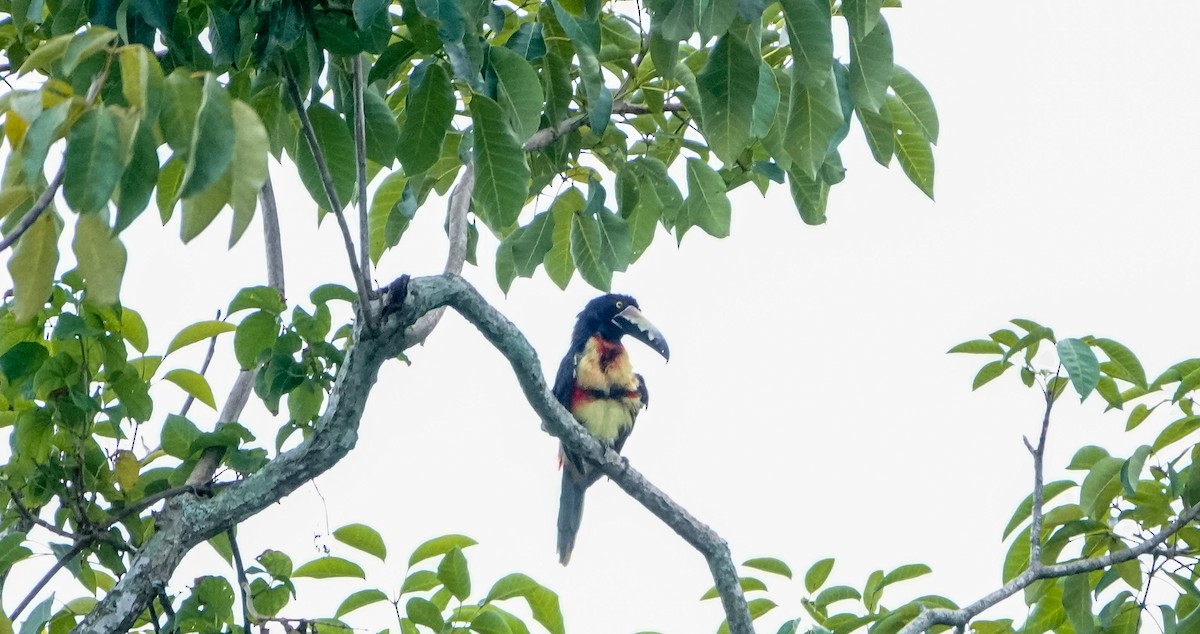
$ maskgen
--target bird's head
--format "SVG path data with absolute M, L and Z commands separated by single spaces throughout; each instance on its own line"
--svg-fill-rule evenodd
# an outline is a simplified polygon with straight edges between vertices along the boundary
M 629 335 L 641 341 L 669 360 L 670 353 L 668 345 L 662 334 L 641 312 L 637 300 L 630 296 L 618 294 L 607 294 L 591 300 L 579 314 L 575 329 L 575 339 L 583 339 L 597 334 L 610 341 L 619 341 L 623 335 Z

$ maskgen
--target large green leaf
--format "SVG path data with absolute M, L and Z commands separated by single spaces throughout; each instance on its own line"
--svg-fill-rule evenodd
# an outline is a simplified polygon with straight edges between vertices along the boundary
M 382 97 L 372 89 L 366 89 L 363 94 L 364 116 L 366 121 L 365 130 L 365 146 L 367 158 L 385 167 L 390 167 L 396 158 L 401 131 L 395 115 Z
M 1121 490 L 1120 473 L 1125 461 L 1114 457 L 1103 457 L 1093 465 L 1084 479 L 1080 491 L 1080 505 L 1090 518 L 1099 521 L 1105 521 L 1109 514 L 1109 506 L 1112 501 Z
M 59 222 L 52 214 L 46 213 L 36 220 L 17 242 L 13 253 L 7 265 L 13 284 L 13 315 L 17 323 L 26 322 L 40 311 L 49 297 L 59 256 L 58 248 Z
M 727 195 L 725 182 L 718 173 L 700 159 L 691 158 L 687 160 L 687 174 L 688 192 L 685 204 L 686 225 L 680 224 L 676 237 L 681 240 L 687 226 L 697 226 L 713 237 L 722 238 L 729 236 L 731 213 L 731 206 Z
M 215 410 L 215 400 L 210 386 L 204 376 L 197 372 L 186 369 L 175 369 L 166 373 L 162 378 L 175 384 L 197 400 Z
M 105 205 L 112 196 L 123 170 L 122 162 L 113 158 L 121 155 L 115 120 L 106 108 L 97 108 L 83 115 L 70 129 L 65 159 L 65 174 L 63 184 L 63 194 L 68 206 L 80 213 L 95 212 Z
M 924 138 L 934 145 L 937 141 L 940 127 L 938 117 L 931 97 L 924 85 L 908 71 L 899 65 L 895 65 L 892 72 L 891 83 L 892 89 L 899 101 L 907 111 Z
M 455 99 L 448 71 L 440 64 L 432 64 L 426 70 L 418 85 L 414 88 L 409 98 L 406 117 L 401 132 L 396 152 L 407 174 L 414 175 L 425 171 L 437 162 L 446 134 L 454 115 Z
M 873 31 L 882 20 L 880 11 L 885 0 L 843 0 L 841 4 L 841 11 L 849 25 L 851 38 L 857 40 L 864 38 Z
M 881 18 L 878 24 L 871 33 L 860 39 L 852 39 L 850 51 L 850 90 L 855 106 L 871 112 L 878 112 L 883 105 L 894 69 L 892 41 L 890 31 L 885 21 Z
M 267 132 L 254 109 L 243 101 L 234 100 L 232 110 L 233 120 L 236 137 L 229 172 L 231 183 L 229 202 L 235 213 L 229 243 L 230 248 L 240 239 L 254 217 L 259 192 L 268 177 L 267 153 L 270 147 Z
M 98 214 L 81 214 L 78 218 L 72 245 L 80 273 L 84 278 L 87 290 L 87 299 L 95 304 L 108 306 L 117 303 L 127 258 L 125 248 Z
M 811 86 L 793 83 L 790 110 L 785 142 L 787 151 L 793 162 L 792 168 L 801 170 L 811 180 L 816 180 L 818 171 L 828 155 L 831 143 L 844 121 L 836 82 L 832 80 L 832 70 L 830 80 L 822 84 Z
M 163 103 L 159 116 L 159 124 L 165 140 L 175 152 L 185 156 L 190 151 L 193 133 L 198 122 L 197 115 L 204 93 L 201 83 L 197 81 L 183 68 L 177 68 L 164 80 Z
M 632 260 L 632 239 L 630 229 L 625 219 L 601 207 L 596 212 L 601 238 L 601 252 L 605 265 L 615 271 L 625 271 Z
M 330 578 L 345 578 L 350 577 L 364 579 L 365 573 L 359 564 L 337 557 L 327 556 L 303 564 L 293 572 L 292 577 L 305 577 L 321 579 Z
M 461 601 L 465 600 L 469 596 L 471 587 L 469 571 L 467 561 L 460 547 L 455 547 L 444 556 L 439 564 L 437 571 L 437 577 L 444 587 L 452 593 L 454 597 Z
M 356 160 L 353 140 L 345 121 L 331 108 L 321 103 L 313 103 L 307 110 L 319 147 L 332 178 L 338 204 L 344 207 L 352 198 L 356 180 Z M 296 141 L 295 155 L 297 172 L 310 195 L 325 209 L 328 205 L 328 198 L 308 142 L 301 134 Z
M 497 232 L 505 231 L 515 223 L 526 199 L 530 172 L 521 146 L 513 134 L 501 107 L 494 101 L 482 95 L 472 97 L 470 108 L 474 124 L 474 156 L 476 175 L 472 198 L 478 206 L 477 212 L 488 227 Z
M 1056 347 L 1060 361 L 1067 372 L 1074 387 L 1080 395 L 1081 399 L 1085 399 L 1096 387 L 1099 379 L 1099 364 L 1098 360 L 1087 344 L 1077 338 L 1066 338 L 1057 342 Z
M 703 42 L 707 43 L 711 38 L 725 36 L 737 15 L 737 4 L 729 0 L 693 0 L 696 4 L 697 20 L 697 26 Z
M 518 597 L 525 599 L 534 619 L 552 634 L 564 634 L 565 628 L 557 594 L 539 584 L 531 578 L 523 574 L 515 573 L 506 576 L 497 581 L 489 591 L 485 600 L 489 602 Z
M 475 540 L 467 536 L 455 534 L 449 534 L 430 539 L 417 547 L 411 555 L 408 564 L 410 568 L 416 564 L 430 558 L 445 554 L 456 548 L 462 549 L 477 544 Z
M 386 560 L 387 552 L 386 546 L 379 532 L 371 527 L 364 524 L 349 524 L 332 531 L 335 539 L 352 547 L 372 555 L 382 560 Z
M 890 108 L 883 108 L 877 113 L 873 113 L 860 108 L 855 108 L 854 112 L 862 127 L 869 148 L 876 162 L 886 167 L 890 164 L 892 158 L 895 153 L 896 137 L 896 131 L 892 123 L 890 112 Z
M 760 65 L 758 77 L 759 81 L 752 112 L 752 119 L 750 127 L 750 133 L 752 137 L 762 139 L 768 135 L 779 111 L 781 97 L 779 84 L 770 66 L 763 61 Z
M 755 101 L 759 85 L 760 59 L 753 54 L 742 39 L 733 33 L 724 34 L 709 55 L 707 62 L 697 78 L 703 115 L 703 130 L 711 148 L 726 165 L 732 165 L 750 143 Z
M 552 246 L 545 254 L 543 262 L 547 274 L 559 288 L 565 289 L 575 271 L 575 266 L 571 248 L 574 216 L 582 210 L 587 202 L 578 188 L 570 187 L 560 194 L 551 205 L 549 212 L 553 218 Z
M 396 245 L 400 236 L 410 220 L 404 216 L 399 205 L 408 182 L 406 174 L 401 171 L 395 171 L 387 176 L 376 189 L 369 208 L 368 219 L 368 234 L 369 252 L 372 262 L 377 264 L 384 251 Z
M 823 0 L 782 0 L 781 5 L 784 11 L 789 42 L 793 59 L 792 76 L 795 82 L 805 85 L 818 85 L 828 81 L 833 52 L 830 3 Z
M 122 174 L 119 183 L 117 201 L 117 213 L 114 231 L 119 232 L 128 227 L 147 207 L 159 177 L 160 170 L 157 146 L 152 128 L 148 125 L 139 125 L 132 140 L 130 160 Z
M 372 588 L 357 591 L 347 596 L 340 604 L 335 613 L 335 617 L 339 618 L 355 610 L 376 603 L 388 601 L 388 596 L 380 590 Z
M 515 272 L 522 277 L 528 277 L 532 276 L 538 265 L 542 263 L 553 245 L 555 229 L 554 216 L 553 212 L 547 211 L 536 215 L 527 226 L 520 229 L 511 243 L 513 262 L 515 266 Z
M 503 47 L 490 47 L 489 60 L 496 77 L 496 99 L 506 114 L 518 140 L 523 143 L 538 129 L 544 98 L 541 82 L 535 70 L 520 54 Z
M 180 196 L 186 198 L 201 192 L 213 185 L 225 172 L 232 160 L 236 133 L 233 125 L 231 95 L 218 81 L 214 75 L 208 74 L 205 78 L 200 104 L 192 130 L 187 161 Z
M 571 245 L 571 254 L 582 278 L 597 289 L 608 292 L 611 286 L 612 270 L 606 263 L 603 253 L 602 234 L 598 220 L 595 216 L 584 213 L 575 213 L 572 220 L 570 241 Z
M 933 200 L 934 174 L 934 160 L 930 143 L 921 135 L 918 127 L 896 97 L 889 95 L 886 100 L 887 110 L 892 120 L 896 133 L 894 138 L 895 144 L 895 155 L 905 174 L 923 192 Z
M 826 211 L 828 202 L 829 186 L 822 178 L 813 179 L 796 165 L 792 165 L 791 169 L 787 170 L 790 191 L 795 205 L 802 219 L 806 224 L 813 225 L 823 224 L 826 220 Z

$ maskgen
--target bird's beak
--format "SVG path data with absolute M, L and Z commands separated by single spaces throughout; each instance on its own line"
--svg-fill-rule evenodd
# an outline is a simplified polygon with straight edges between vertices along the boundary
M 637 307 L 630 305 L 624 309 L 614 317 L 613 322 L 620 327 L 627 334 L 641 341 L 662 355 L 665 359 L 669 360 L 670 353 L 668 344 L 662 334 L 641 312 Z

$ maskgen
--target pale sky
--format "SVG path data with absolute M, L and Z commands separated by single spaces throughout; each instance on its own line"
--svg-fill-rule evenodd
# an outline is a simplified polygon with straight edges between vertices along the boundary
M 803 225 L 783 186 L 760 198 L 749 185 L 736 192 L 731 237 L 720 241 L 692 230 L 679 250 L 664 232 L 643 259 L 614 280 L 614 290 L 633 294 L 672 345 L 671 363 L 633 341 L 629 348 L 653 395 L 624 451 L 635 468 L 727 539 L 738 562 L 757 555 L 783 558 L 798 575 L 795 583 L 760 573 L 780 607 L 760 620 L 759 632 L 774 632 L 784 619 L 804 615 L 802 573 L 820 557 L 838 558 L 830 582 L 861 588 L 871 570 L 920 561 L 935 573 L 884 592 L 886 606 L 932 592 L 966 605 L 1000 585 L 1001 530 L 1033 481 L 1029 456 L 1020 439 L 1040 422 L 1041 395 L 1020 385 L 1014 372 L 972 394 L 971 380 L 984 358 L 944 354 L 959 341 L 985 336 L 1018 315 L 1052 326 L 1059 337 L 1093 334 L 1121 340 L 1140 356 L 1150 375 L 1197 353 L 1194 244 L 1200 225 L 1196 158 L 1200 5 L 1190 2 L 1010 2 L 1002 4 L 914 0 L 887 12 L 900 62 L 928 86 L 942 118 L 934 204 L 899 171 L 875 165 L 856 126 L 841 148 L 849 174 L 830 196 L 827 226 Z M 476 597 L 507 572 L 525 572 L 559 593 L 569 633 L 602 634 L 652 630 L 673 634 L 714 631 L 721 618 L 719 603 L 696 601 L 712 583 L 702 557 L 609 481 L 591 488 L 571 566 L 559 567 L 554 551 L 558 490 L 557 441 L 543 433 L 504 360 L 460 317 L 450 313 L 425 347 L 409 351 L 413 365 L 387 364 L 368 405 L 357 449 L 335 469 L 301 490 L 242 526 L 241 547 L 246 558 L 272 547 L 290 553 L 297 564 L 317 556 L 313 536 L 355 521 L 378 528 L 392 553 L 385 566 L 322 535 L 315 540 L 367 566 L 369 586 L 299 581 L 301 596 L 282 615 L 320 617 L 353 589 L 376 586 L 393 595 L 402 581 L 407 555 L 421 541 L 445 533 L 466 533 L 481 543 L 467 550 Z M 225 252 L 227 214 L 199 240 L 180 248 L 177 219 L 163 230 L 150 210 L 126 235 L 132 248 L 122 301 L 143 313 L 151 329 L 151 349 L 161 351 L 179 328 L 212 315 L 242 286 L 265 283 L 258 223 L 232 252 Z M 550 374 L 566 348 L 574 316 L 596 292 L 578 278 L 562 293 L 541 273 L 502 296 L 493 280 L 494 239 L 484 236 L 479 267 L 465 273 L 529 337 Z M 313 231 L 314 209 L 301 188 L 275 169 L 283 219 L 289 299 L 302 301 L 317 283 L 350 280 L 335 223 Z M 1123 433 L 1124 413 L 1105 415 L 1095 395 L 1081 407 L 1070 393 L 1060 401 L 1050 432 L 1047 480 L 1058 479 L 1075 448 L 1096 443 L 1124 456 L 1145 437 Z M 444 260 L 443 208 L 430 204 L 374 275 L 382 285 L 401 273 L 434 273 Z M 171 587 L 182 590 L 196 574 L 233 574 L 203 546 L 182 566 Z M 225 340 L 209 376 L 220 401 L 232 383 L 231 339 Z M 351 613 L 349 623 L 372 632 L 396 626 L 390 605 Z M 253 406 L 242 421 L 269 447 L 280 423 Z M 157 388 L 156 419 L 177 408 L 183 397 L 168 383 Z M 162 369 L 199 366 L 203 345 L 169 357 Z M 197 403 L 190 415 L 204 430 L 216 414 Z M 1024 616 L 1019 599 L 983 617 Z M 20 598 L 10 584 L 5 606 Z

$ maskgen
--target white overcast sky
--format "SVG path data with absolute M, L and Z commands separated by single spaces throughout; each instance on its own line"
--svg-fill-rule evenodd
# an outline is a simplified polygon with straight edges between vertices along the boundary
M 636 468 L 727 539 L 736 558 L 780 556 L 800 575 L 817 558 L 837 557 L 831 581 L 861 587 L 871 570 L 927 562 L 935 573 L 885 593 L 885 605 L 933 592 L 966 604 L 999 585 L 1003 527 L 1033 478 L 1022 440 L 1040 421 L 1040 396 L 1009 375 L 973 394 L 969 383 L 983 359 L 944 354 L 953 344 L 989 333 L 1017 315 L 1043 321 L 1060 336 L 1105 335 L 1130 345 L 1152 374 L 1197 352 L 1194 250 L 1200 224 L 1198 193 L 1200 5 L 1192 2 L 976 2 L 911 0 L 903 10 L 888 10 L 898 60 L 930 88 L 941 119 L 934 204 L 909 183 L 896 165 L 886 170 L 872 162 L 857 126 L 842 148 L 849 177 L 831 193 L 827 226 L 803 226 L 783 186 L 762 199 L 748 186 L 736 192 L 731 237 L 722 241 L 691 231 L 679 250 L 665 233 L 640 262 L 615 278 L 614 289 L 633 294 L 671 343 L 671 363 L 633 342 L 629 347 L 654 396 L 624 451 Z M 362 424 L 359 446 L 339 466 L 310 485 L 248 522 L 240 532 L 244 555 L 279 547 L 301 562 L 318 555 L 314 540 L 368 565 L 369 581 L 392 595 L 401 582 L 408 553 L 423 540 L 444 533 L 465 533 L 481 542 L 467 551 L 477 595 L 506 572 L 523 571 L 559 593 L 569 632 L 583 634 L 658 631 L 674 634 L 714 631 L 721 617 L 717 603 L 696 601 L 711 584 L 703 558 L 608 481 L 591 488 L 571 566 L 559 567 L 554 552 L 558 490 L 557 441 L 543 433 L 503 359 L 464 320 L 451 313 L 424 347 L 410 351 L 413 366 L 385 365 Z M 151 328 L 152 349 L 162 351 L 176 330 L 223 307 L 238 287 L 265 282 L 258 225 L 228 253 L 222 227 L 180 248 L 177 220 L 161 229 L 150 211 L 127 235 L 132 251 L 122 300 L 142 312 Z M 596 292 L 577 279 L 562 293 L 545 276 L 517 281 L 507 298 L 496 289 L 492 269 L 493 239 L 484 237 L 479 268 L 466 274 L 526 333 L 551 374 L 565 350 L 574 316 Z M 314 232 L 314 206 L 282 170 L 275 170 L 283 217 L 289 299 L 302 301 L 316 283 L 350 280 L 333 221 Z M 1070 395 L 1062 400 L 1051 429 L 1047 479 L 1058 479 L 1075 448 L 1088 443 L 1126 452 L 1143 440 L 1123 433 L 1124 415 L 1103 415 L 1095 397 L 1081 407 Z M 436 273 L 444 257 L 443 209 L 430 205 L 374 275 L 383 284 L 401 273 Z M 321 534 L 352 521 L 370 524 L 382 532 L 393 555 L 382 566 Z M 330 611 L 353 586 L 307 581 L 285 616 L 310 618 Z M 774 632 L 783 618 L 802 615 L 803 584 L 761 575 L 782 607 L 763 618 L 761 632 Z M 172 585 L 181 590 L 198 574 L 230 571 L 203 547 L 187 560 Z M 390 607 L 356 612 L 347 620 L 366 631 L 396 626 Z M 281 421 L 252 406 L 243 421 L 268 446 Z M 228 361 L 209 371 L 216 394 L 225 395 L 233 375 Z M 178 407 L 178 391 L 164 384 L 155 417 Z M 163 366 L 199 364 L 198 345 Z M 191 418 L 210 427 L 214 413 L 197 404 Z M 1003 606 L 994 616 L 1022 616 L 1020 603 Z M 20 590 L 8 585 L 4 605 L 12 606 Z

